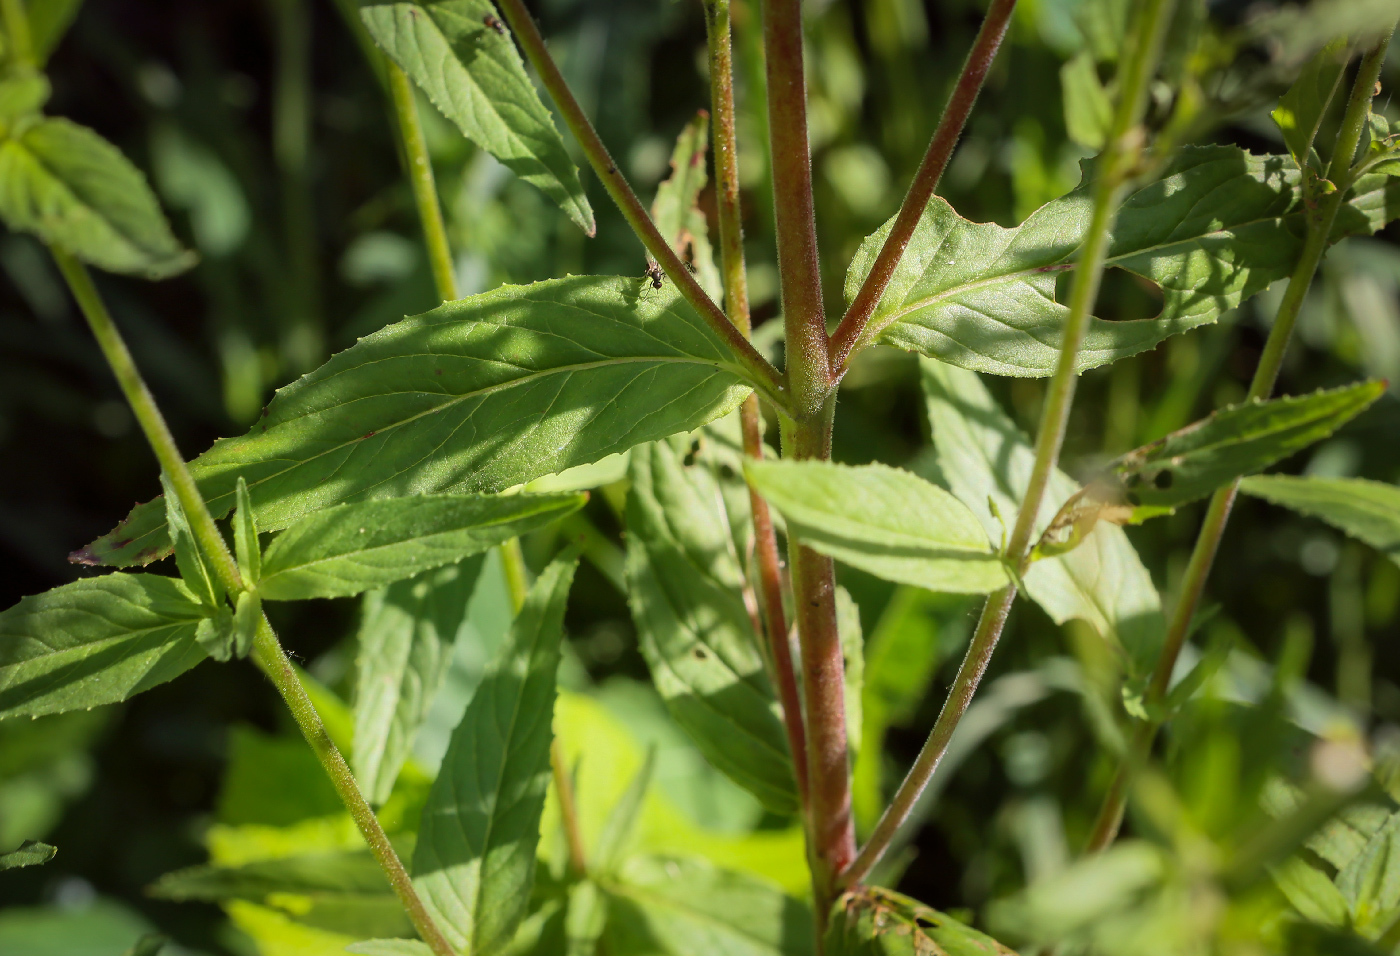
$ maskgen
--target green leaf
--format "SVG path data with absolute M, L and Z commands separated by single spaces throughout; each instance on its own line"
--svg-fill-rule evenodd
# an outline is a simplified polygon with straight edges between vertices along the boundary
M 413 79 L 438 109 L 467 137 L 520 177 L 549 195 L 590 237 L 595 232 L 594 216 L 552 116 L 540 100 L 510 37 L 500 34 L 487 23 L 497 14 L 490 0 L 427 0 L 417 3 L 368 1 L 361 6 L 361 19 L 378 46 Z
M 1386 930 L 1394 918 L 1396 908 L 1400 906 L 1400 813 L 1390 817 L 1382 828 L 1370 837 L 1362 851 L 1337 874 L 1336 887 L 1349 906 L 1352 925 L 1364 935 L 1373 937 Z
M 1310 922 L 1342 928 L 1348 924 L 1350 917 L 1350 905 L 1331 878 L 1321 870 L 1300 858 L 1293 857 L 1271 871 L 1274 882 L 1297 911 Z
M 1127 198 L 1118 217 L 1107 264 L 1157 283 L 1165 298 L 1157 318 L 1126 321 L 1092 320 L 1076 362 L 1080 371 L 1148 350 L 1169 336 L 1215 322 L 1220 315 L 1292 272 L 1306 233 L 1299 172 L 1285 156 L 1253 156 L 1231 145 L 1185 148 L 1161 180 L 1142 187 Z M 1055 300 L 1057 276 L 1072 269 L 1090 219 L 1091 183 L 1042 207 L 1013 229 L 963 220 L 944 199 L 931 200 L 859 344 L 878 340 L 965 368 L 1006 376 L 1039 377 L 1051 375 L 1060 353 L 1060 333 L 1069 309 Z M 1400 186 L 1389 186 L 1383 176 L 1360 180 L 1349 203 L 1342 207 L 1333 237 L 1377 231 L 1400 207 Z M 849 301 L 862 284 L 890 229 L 888 223 L 861 245 L 847 274 L 846 295 Z
M 68 584 L 29 598 L 0 613 L 0 718 L 22 715 L 33 716 L 87 708 L 120 701 L 184 673 L 206 657 L 195 642 L 196 628 L 207 612 L 180 581 L 158 575 L 113 573 Z
M 413 939 L 378 939 L 357 942 L 347 947 L 347 952 L 364 956 L 433 956 L 431 948 L 421 941 Z
M 261 563 L 262 555 L 255 518 L 246 483 L 240 475 L 236 486 L 235 493 L 236 505 L 232 522 L 237 560 L 245 585 L 250 588 L 256 587 L 261 575 Z
M 1094 57 L 1087 51 L 1083 51 L 1062 66 L 1060 72 L 1066 132 L 1073 141 L 1094 150 L 1101 150 L 1106 143 L 1113 116 L 1113 105 L 1099 78 Z
M 351 762 L 360 785 L 372 803 L 381 805 L 389 795 L 449 667 L 454 641 L 467 616 L 467 608 L 481 572 L 484 555 L 430 572 L 365 594 L 358 642 L 354 744 Z
M 587 500 L 585 495 L 519 495 L 491 496 L 417 496 L 334 506 L 300 519 L 274 539 L 264 554 L 259 592 L 268 601 L 351 596 L 481 552 L 511 538 L 543 526 L 578 509 Z
M 40 865 L 49 861 L 56 855 L 57 851 L 56 847 L 45 843 L 34 841 L 27 841 L 17 849 L 8 853 L 0 854 L 0 871 L 23 867 Z
M 125 952 L 124 956 L 158 956 L 170 941 L 169 937 L 159 933 L 149 933 L 142 936 Z
M 222 589 L 216 583 L 177 496 L 173 492 L 168 476 L 162 473 L 161 477 L 167 524 L 173 539 L 176 562 L 182 580 L 201 603 L 211 608 L 219 608 L 222 604 Z
M 744 471 L 757 491 L 786 518 L 788 532 L 824 554 L 884 579 L 940 592 L 985 593 L 1007 584 L 1007 572 L 975 515 L 953 495 L 912 473 L 877 463 L 855 467 L 817 461 L 746 461 Z
M 190 268 L 195 259 L 174 237 L 144 176 L 116 148 L 89 129 L 60 118 L 44 118 L 0 143 L 0 217 L 13 230 L 33 233 L 46 243 L 63 247 L 86 262 L 109 271 L 141 275 L 153 279 L 165 278 Z
M 777 813 L 792 813 L 798 808 L 793 771 L 779 705 L 764 668 L 754 622 L 742 595 L 747 581 L 735 547 L 716 477 L 702 463 L 684 464 L 685 439 L 675 439 L 633 449 L 630 465 L 631 487 L 626 510 L 628 600 L 654 683 L 676 722 L 686 731 L 707 760 Z
M 1241 484 L 1241 491 L 1309 516 L 1320 518 L 1347 534 L 1372 546 L 1400 565 L 1400 487 L 1370 480 L 1278 476 L 1272 475 L 1247 478 Z
M 565 942 L 564 956 L 597 956 L 600 939 L 605 929 L 608 915 L 608 898 L 593 880 L 582 880 L 569 888 L 564 922 Z
M 51 87 L 47 78 L 40 74 L 11 76 L 0 82 L 0 135 L 8 136 L 16 126 L 37 116 L 51 95 Z
M 571 556 L 554 561 L 535 582 L 490 673 L 484 678 L 454 734 L 425 806 L 413 861 L 414 882 L 429 912 L 454 946 L 478 956 L 490 956 L 505 947 L 525 914 L 533 881 L 540 822 L 550 773 L 551 726 L 565 606 L 577 561 Z
M 722 870 L 690 857 L 637 856 L 629 860 L 606 887 L 609 897 L 609 921 L 603 937 L 604 950 L 611 956 L 641 956 L 648 953 L 669 956 L 778 956 L 809 956 L 814 950 L 809 909 L 766 882 L 744 874 Z
M 620 860 L 639 818 L 642 802 L 650 785 L 654 768 L 656 751 L 654 746 L 648 749 L 644 763 L 634 776 L 627 789 L 610 811 L 593 851 L 590 867 L 598 872 L 605 873 L 614 869 Z
M 1169 509 L 1207 495 L 1238 477 L 1253 474 L 1322 439 L 1366 409 L 1385 392 L 1385 382 L 1368 383 L 1268 401 L 1253 401 L 1220 409 L 1208 417 L 1123 456 L 1114 465 L 1114 473 L 1124 482 L 1129 500 L 1134 505 Z
M 239 658 L 246 658 L 252 650 L 258 624 L 262 615 L 262 600 L 258 592 L 244 591 L 239 595 L 232 623 L 233 643 L 234 654 Z
M 846 714 L 847 736 L 851 760 L 857 762 L 863 740 L 863 692 L 865 665 L 864 639 L 859 608 L 847 589 L 838 585 L 835 594 L 835 608 L 843 661 L 844 685 L 844 703 Z
M 1343 76 L 1349 52 L 1347 38 L 1339 37 L 1326 45 L 1306 63 L 1298 77 L 1282 97 L 1271 115 L 1282 134 L 1290 153 L 1300 168 L 1306 165 L 1318 130 Z
M 69 28 L 82 4 L 82 0 L 37 0 L 27 4 L 32 48 L 36 60 L 42 66 Z
M 240 865 L 209 865 L 192 867 L 166 874 L 147 890 L 155 898 L 177 901 L 226 902 L 230 900 L 246 900 L 283 910 L 299 923 L 353 936 L 388 936 L 413 934 L 413 927 L 378 864 L 367 849 L 254 860 Z
M 1035 460 L 1032 445 L 1002 411 L 976 374 L 931 360 L 921 360 L 922 381 L 940 467 L 952 490 L 981 520 L 989 535 L 1000 536 L 1003 525 L 988 508 L 991 501 L 1006 522 L 1014 521 Z M 1036 561 L 1023 577 L 1027 593 L 1059 624 L 1071 619 L 1083 619 L 1102 636 L 1126 650 L 1128 661 L 1142 675 L 1154 664 L 1165 630 L 1159 597 L 1149 574 L 1121 528 L 1100 521 L 1079 547 L 1069 553 Z M 1037 536 L 1048 526 L 1062 503 L 1079 490 L 1079 485 L 1057 468 L 1049 479 L 1046 496 L 1034 527 Z
M 991 938 L 907 896 L 877 887 L 862 888 L 843 893 L 833 905 L 824 942 L 826 956 L 980 956 L 1014 955 L 1010 950 Z
M 671 174 L 658 187 L 652 207 L 652 217 L 660 233 L 681 259 L 693 267 L 698 282 L 712 298 L 719 302 L 723 294 L 723 286 L 709 239 L 706 217 L 698 205 L 699 196 L 707 183 L 706 156 L 708 145 L 708 114 L 702 111 L 683 128 L 678 138 L 670 160 Z
M 646 280 L 604 277 L 570 277 L 523 286 L 509 286 L 454 302 L 382 329 L 278 393 L 261 421 L 245 437 L 222 440 L 190 465 L 206 501 L 216 517 L 232 508 L 237 477 L 245 476 L 261 531 L 280 530 L 311 511 L 358 500 L 436 493 L 492 493 L 682 431 L 689 431 L 737 407 L 750 390 L 727 346 L 669 286 L 653 291 Z M 73 556 L 78 562 L 123 565 L 150 562 L 169 549 L 161 504 L 140 505 L 118 528 Z
M 234 628 L 234 614 L 225 603 L 212 609 L 207 606 L 205 612 L 208 616 L 199 622 L 196 632 L 196 641 L 203 651 L 216 661 L 227 662 L 233 658 L 236 650 L 237 638 Z

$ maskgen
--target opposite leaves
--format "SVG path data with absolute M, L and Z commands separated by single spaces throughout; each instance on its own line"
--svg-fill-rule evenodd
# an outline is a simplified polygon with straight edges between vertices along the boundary
M 1286 156 L 1254 156 L 1235 147 L 1215 146 L 1185 149 L 1162 178 L 1130 195 L 1119 213 L 1107 264 L 1156 282 L 1164 296 L 1161 315 L 1152 319 L 1111 322 L 1093 318 L 1079 355 L 1078 370 L 1093 368 L 1153 347 L 1167 337 L 1208 323 L 1291 272 L 1304 240 L 1304 210 L 1298 170 Z M 963 220 L 944 199 L 932 199 L 858 347 L 878 340 L 965 368 L 1000 375 L 1031 377 L 1051 375 L 1060 351 L 1060 332 L 1069 309 L 1055 300 L 1057 275 L 1071 269 L 1088 225 L 1092 201 L 1088 183 L 1042 207 L 1013 229 Z M 1349 202 L 1341 207 L 1333 238 L 1376 231 L 1393 215 L 1400 186 L 1374 175 L 1359 181 Z M 860 288 L 889 231 L 889 224 L 862 243 L 845 280 L 848 301 Z
M 565 606 L 577 560 L 565 557 L 552 563 L 534 584 L 491 671 L 485 676 L 455 731 L 425 806 L 413 860 L 414 882 L 430 913 L 454 947 L 477 956 L 490 956 L 507 946 L 526 911 L 533 882 L 540 821 L 549 779 L 553 712 Z
M 245 477 L 260 531 L 280 530 L 307 513 L 351 501 L 436 493 L 496 492 L 681 431 L 693 429 L 735 408 L 750 388 L 727 346 L 669 286 L 654 291 L 646 280 L 603 277 L 572 277 L 509 287 L 452 302 L 378 331 L 278 393 L 260 422 L 245 437 L 222 440 L 190 465 L 211 512 L 220 517 L 233 506 L 236 480 Z M 155 560 L 170 548 L 161 503 L 140 504 L 118 528 L 71 557 L 77 562 L 123 566 Z
M 595 233 L 594 216 L 553 119 L 539 98 L 510 37 L 492 26 L 500 21 L 490 0 L 431 0 L 389 3 L 370 1 L 361 7 L 361 17 L 374 41 L 405 71 L 449 120 L 467 137 L 520 177 L 544 191 L 590 236 Z

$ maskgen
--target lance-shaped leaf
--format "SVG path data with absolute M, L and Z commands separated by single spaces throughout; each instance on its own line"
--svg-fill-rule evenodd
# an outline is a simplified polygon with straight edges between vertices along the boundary
M 466 617 L 469 602 L 481 572 L 485 557 L 478 557 L 426 573 L 365 594 L 358 644 L 353 768 L 361 786 L 373 804 L 382 804 L 389 794 L 448 669 L 453 643 Z
M 1272 475 L 1247 478 L 1241 484 L 1242 491 L 1306 515 L 1322 519 L 1345 533 L 1370 545 L 1400 564 L 1400 487 L 1370 480 L 1279 476 Z
M 707 183 L 706 156 L 708 144 L 708 113 L 702 111 L 682 129 L 670 159 L 671 175 L 659 185 L 652 207 L 652 216 L 659 232 L 682 259 L 692 265 L 698 282 L 713 299 L 719 301 L 723 294 L 722 283 L 709 239 L 706 217 L 698 205 L 699 195 Z
M 536 529 L 578 509 L 586 500 L 585 494 L 554 495 L 422 496 L 340 505 L 302 518 L 273 540 L 263 556 L 259 593 L 268 600 L 294 600 L 355 595 L 482 552 L 501 542 Z
M 703 464 L 683 465 L 684 440 L 676 439 L 633 449 L 630 466 L 632 486 L 627 505 L 627 579 L 632 613 L 654 683 L 678 724 L 687 732 L 709 762 L 777 812 L 792 813 L 797 809 L 793 770 L 779 705 L 764 668 L 754 620 L 743 598 L 744 572 L 733 544 L 728 518 L 716 478 Z
M 1186 148 L 1161 179 L 1139 189 L 1126 200 L 1117 219 L 1107 263 L 1157 283 L 1164 296 L 1162 311 L 1156 318 L 1128 321 L 1092 319 L 1076 363 L 1082 371 L 1152 348 L 1167 337 L 1215 321 L 1223 313 L 1292 271 L 1306 234 L 1298 170 L 1287 156 L 1254 156 L 1233 146 Z M 1046 204 L 1015 229 L 963 220 L 944 199 L 935 197 L 929 204 L 863 336 L 864 343 L 878 340 L 968 369 L 1012 377 L 1050 376 L 1058 358 L 1067 308 L 1055 301 L 1057 275 L 1072 269 L 1090 221 L 1092 186 L 1087 182 L 1069 194 Z M 1373 232 L 1400 213 L 1400 188 L 1378 175 L 1359 180 L 1352 198 L 1340 210 L 1334 236 Z M 863 242 L 847 273 L 846 296 L 854 298 L 891 228 L 888 224 Z
M 556 202 L 590 236 L 595 230 L 593 213 L 552 117 L 539 98 L 510 37 L 492 26 L 500 22 L 491 0 L 423 0 L 415 3 L 370 1 L 361 7 L 361 18 L 376 43 L 412 78 L 439 110 L 468 138 Z
M 619 956 L 658 954 L 665 956 L 698 956 L 723 953 L 732 956 L 808 956 L 815 950 L 810 910 L 772 885 L 752 876 L 719 869 L 703 861 L 688 858 L 639 856 L 630 859 L 607 886 L 610 916 L 602 939 L 605 952 Z
M 1008 583 L 1008 575 L 976 515 L 952 494 L 909 472 L 879 464 L 851 467 L 827 461 L 746 461 L 745 472 L 758 492 L 786 518 L 788 531 L 818 551 L 887 580 L 941 592 L 986 593 Z
M 452 302 L 378 331 L 278 393 L 260 422 L 244 437 L 220 441 L 190 466 L 213 513 L 220 517 L 233 506 L 236 479 L 245 476 L 260 531 L 274 531 L 313 511 L 351 501 L 436 493 L 496 492 L 681 431 L 689 431 L 735 408 L 750 390 L 728 347 L 669 285 L 654 291 L 646 280 L 606 277 L 572 277 L 509 287 Z M 157 559 L 169 549 L 162 505 L 142 504 L 115 530 L 73 556 L 75 561 L 123 566 Z
M 1254 401 L 1224 408 L 1200 421 L 1123 456 L 1114 465 L 1114 473 L 1123 481 L 1130 504 L 1170 509 L 1206 495 L 1238 477 L 1253 474 L 1326 437 L 1368 407 L 1386 391 L 1384 382 L 1370 382 L 1311 394 L 1268 401 Z
M 1272 111 L 1271 116 L 1281 132 L 1291 155 L 1298 167 L 1308 165 L 1309 154 L 1321 123 L 1340 83 L 1348 57 L 1348 40 L 1344 37 L 1339 37 L 1328 44 L 1307 62 L 1295 81 L 1280 99 L 1278 106 Z
M 1015 956 L 1012 951 L 991 938 L 907 896 L 877 887 L 862 887 L 843 894 L 833 905 L 824 940 L 826 956 L 924 956 L 929 953 L 944 956 Z
M 39 865 L 48 862 L 57 854 L 57 848 L 51 845 L 35 841 L 26 841 L 22 846 L 11 852 L 0 854 L 0 871 L 16 868 Z
M 931 360 L 921 360 L 922 378 L 939 465 L 953 493 L 977 515 L 989 534 L 1000 537 L 1006 524 L 1014 521 L 1034 464 L 1033 447 L 1001 410 L 976 374 Z M 1027 593 L 1058 623 L 1077 618 L 1088 622 L 1101 636 L 1119 643 L 1140 673 L 1146 673 L 1156 658 L 1165 630 L 1159 597 L 1150 576 L 1121 528 L 1101 521 L 1078 547 L 1068 553 L 1034 562 L 1023 578 Z M 1052 473 L 1034 529 L 1037 536 L 1050 524 L 1061 504 L 1080 489 L 1076 482 L 1057 469 Z M 991 512 L 988 501 L 994 503 L 1000 519 Z
M 157 280 L 189 269 L 195 259 L 174 237 L 144 176 L 115 147 L 89 129 L 60 118 L 40 118 L 28 124 L 0 144 L 0 217 L 13 230 L 33 233 L 46 243 L 60 246 L 90 264 L 109 271 L 142 275 Z
M 180 581 L 159 575 L 114 573 L 71 583 L 23 600 L 0 614 L 0 718 L 22 715 L 36 716 L 114 703 L 176 677 L 206 658 L 196 642 L 196 628 L 208 612 Z
M 476 956 L 491 956 L 509 943 L 528 906 L 533 881 L 540 822 L 549 778 L 553 712 L 565 606 L 577 561 L 571 557 L 554 561 L 535 582 L 490 673 L 484 678 L 455 731 L 425 807 L 413 859 L 414 882 L 428 910 L 453 945 Z
M 427 944 L 415 939 L 376 939 L 357 942 L 347 947 L 347 951 L 358 956 L 433 956 L 433 951 Z

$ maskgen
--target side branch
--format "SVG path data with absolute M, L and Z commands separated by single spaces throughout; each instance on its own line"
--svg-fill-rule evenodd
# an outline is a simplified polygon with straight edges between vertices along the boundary
M 780 404 L 784 404 L 786 389 L 782 376 L 729 321 L 716 303 L 711 299 L 660 233 L 606 148 L 566 82 L 522 0 L 499 0 L 500 7 L 522 47 L 604 187 L 647 250 L 682 294 L 716 333 L 722 337 L 744 367 L 770 394 Z
M 1008 27 L 1017 0 L 993 0 L 970 50 L 920 166 L 915 175 L 890 231 L 869 273 L 832 337 L 830 348 L 832 369 L 839 378 L 889 283 L 927 205 L 934 193 L 963 130 Z

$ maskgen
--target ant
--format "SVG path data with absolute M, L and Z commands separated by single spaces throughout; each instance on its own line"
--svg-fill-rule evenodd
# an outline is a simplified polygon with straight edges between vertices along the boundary
M 643 279 L 649 279 L 652 285 L 655 290 L 661 290 L 665 275 L 658 263 L 652 260 L 648 259 L 647 268 Z
M 500 19 L 493 15 L 486 15 L 483 20 L 484 25 L 493 30 L 498 34 L 503 36 L 507 34 L 507 29 Z

